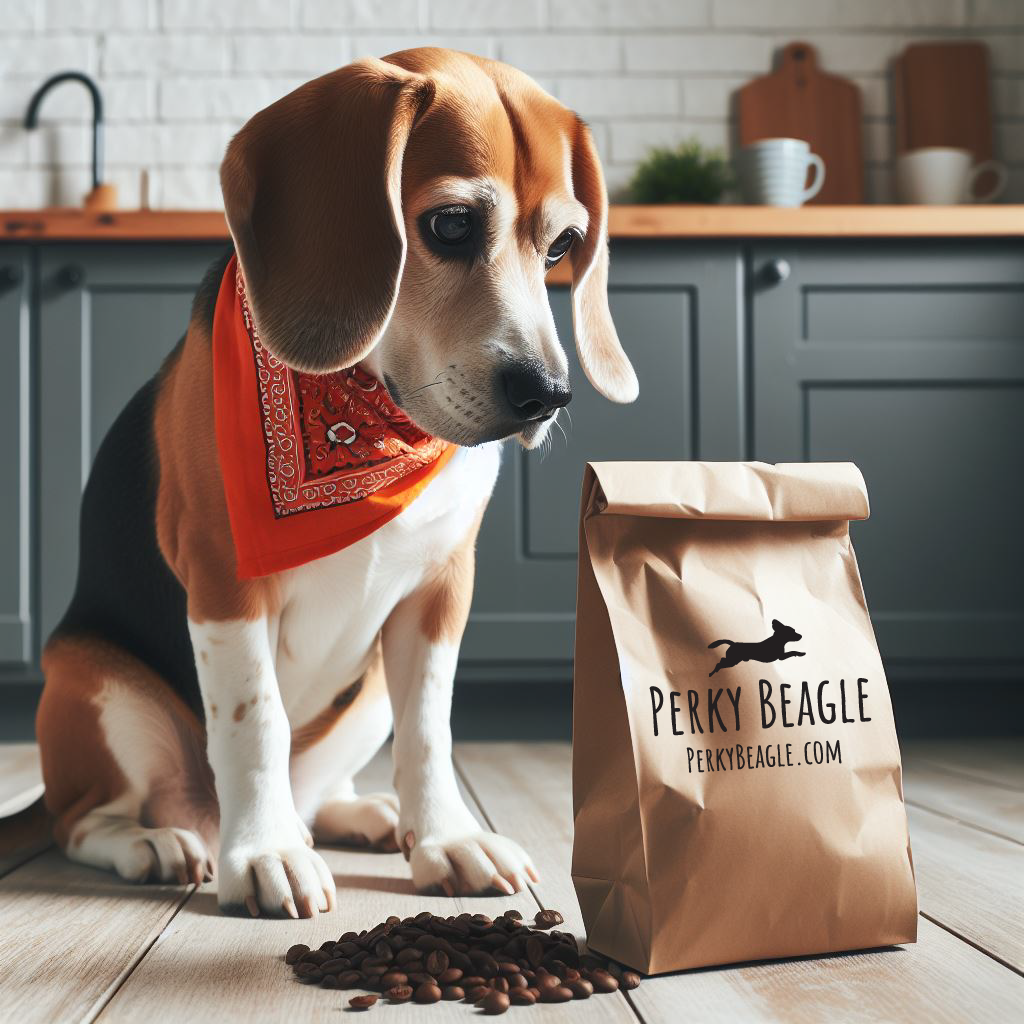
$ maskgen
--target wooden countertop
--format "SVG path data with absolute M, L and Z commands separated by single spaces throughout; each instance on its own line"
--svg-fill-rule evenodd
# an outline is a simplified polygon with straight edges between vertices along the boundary
M 1024 237 L 1024 205 L 1005 205 L 936 207 L 916 206 L 818 206 L 793 209 L 753 206 L 670 206 L 612 205 L 609 218 L 610 236 L 622 238 L 736 238 L 801 237 L 826 238 L 874 237 Z M 223 213 L 216 211 L 150 211 L 134 210 L 88 214 L 78 209 L 48 209 L 44 210 L 0 211 L 0 240 L 24 239 L 38 241 L 135 241 L 146 240 L 203 241 L 228 239 Z

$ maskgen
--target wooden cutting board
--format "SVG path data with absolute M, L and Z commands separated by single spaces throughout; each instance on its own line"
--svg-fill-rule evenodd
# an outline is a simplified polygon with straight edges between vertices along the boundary
M 863 203 L 864 199 L 864 171 L 862 151 L 861 95 L 858 87 L 845 79 L 822 72 L 818 68 L 816 51 L 809 43 L 793 42 L 785 47 L 778 70 L 747 83 L 738 93 L 739 138 L 741 147 L 762 138 L 791 137 L 804 139 L 826 164 L 825 186 L 809 203 L 818 205 Z
M 989 51 L 984 43 L 973 41 L 947 43 L 923 43 L 909 45 L 893 63 L 893 89 L 896 154 L 927 146 L 952 146 L 971 150 L 977 163 L 993 157 L 993 133 L 989 89 Z

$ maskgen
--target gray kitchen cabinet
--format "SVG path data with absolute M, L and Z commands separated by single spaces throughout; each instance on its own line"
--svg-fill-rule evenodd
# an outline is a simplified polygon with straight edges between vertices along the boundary
M 1024 607 L 1016 579 L 1024 560 L 1024 537 L 1017 524 L 1024 493 L 1016 446 L 1024 430 L 1024 254 L 1018 245 L 979 240 L 774 242 L 613 240 L 609 299 L 620 336 L 636 367 L 642 393 L 636 405 L 616 406 L 597 395 L 582 376 L 573 351 L 568 287 L 549 289 L 559 334 L 569 358 L 574 397 L 546 451 L 525 452 L 512 442 L 504 446 L 501 474 L 479 539 L 477 585 L 460 668 L 461 680 L 563 680 L 571 677 L 579 490 L 584 462 L 604 459 L 855 460 L 864 470 L 873 504 L 873 517 L 853 530 L 879 643 L 890 667 L 918 673 L 1021 675 Z M 77 570 L 79 498 L 94 455 L 108 427 L 135 389 L 154 372 L 185 331 L 194 290 L 223 244 L 122 243 L 9 243 L 0 244 L 0 327 L 5 367 L 0 376 L 0 474 L 0 680 L 37 681 L 39 648 L 66 608 Z
M 1018 575 L 1024 564 L 1024 533 L 1020 526 L 1024 484 L 1018 447 L 1024 432 L 1024 254 L 1019 245 L 961 241 L 957 244 L 764 244 L 752 250 L 752 455 L 765 461 L 852 460 L 863 469 L 872 503 L 872 517 L 852 530 L 880 649 L 891 666 L 906 662 L 986 666 L 1019 672 L 1024 603 Z
M 32 455 L 31 429 L 33 410 L 31 379 L 31 327 L 29 314 L 31 291 L 31 250 L 23 245 L 0 248 L 0 351 L 3 365 L 0 374 L 0 672 L 24 670 L 32 660 L 34 643 L 33 626 L 34 580 L 31 459 Z
M 186 331 L 193 295 L 211 260 L 224 249 L 222 245 L 122 245 L 48 246 L 41 250 L 38 277 L 40 396 L 39 438 L 40 512 L 41 636 L 45 639 L 64 613 L 73 590 L 77 572 L 79 502 L 91 463 L 107 430 L 136 389 L 153 374 Z
M 614 249 L 609 282 L 609 303 L 620 338 L 640 379 L 640 398 L 634 405 L 613 405 L 591 389 L 575 358 L 568 287 L 556 286 L 549 290 L 558 333 L 569 358 L 573 397 L 546 450 L 527 452 L 510 442 L 504 446 L 502 471 L 481 530 L 474 602 L 462 651 L 466 673 L 497 665 L 511 679 L 531 666 L 564 677 L 571 666 L 575 610 L 578 511 L 583 468 L 586 461 L 624 459 L 675 460 L 699 458 L 736 459 L 742 456 L 744 406 L 735 382 L 742 375 L 742 253 L 739 245 L 711 243 L 686 247 L 670 242 L 619 242 Z

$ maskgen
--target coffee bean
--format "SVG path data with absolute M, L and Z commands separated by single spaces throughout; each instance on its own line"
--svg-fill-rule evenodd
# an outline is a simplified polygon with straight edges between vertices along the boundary
M 565 987 L 569 989 L 572 993 L 574 998 L 579 999 L 585 999 L 594 993 L 594 986 L 588 981 L 582 978 L 566 981 Z
M 464 976 L 461 980 L 463 987 L 468 989 L 480 986 L 485 984 L 485 980 L 481 975 Z
M 481 985 L 471 988 L 465 989 L 465 998 L 469 1001 L 475 1003 L 487 995 L 491 990 L 489 986 L 485 985 Z
M 435 976 L 425 972 L 419 972 L 413 971 L 408 974 L 408 981 L 415 986 L 426 984 L 433 984 L 437 982 Z
M 362 995 L 349 999 L 349 1005 L 355 1010 L 366 1010 L 373 1006 L 378 1000 L 378 995 Z
M 302 943 L 291 946 L 288 950 L 285 956 L 285 962 L 290 965 L 296 964 L 304 955 L 310 951 L 308 946 Z
M 374 953 L 376 957 L 389 962 L 394 956 L 394 952 L 389 942 L 384 939 L 380 939 L 374 946 Z
M 321 988 L 326 989 L 337 989 L 338 987 L 336 976 L 329 974 L 323 976 L 321 983 Z
M 550 909 L 546 909 L 537 912 L 535 916 L 535 927 L 542 929 L 550 929 L 564 922 L 564 918 L 558 911 Z
M 351 957 L 360 951 L 360 947 L 354 942 L 349 939 L 344 941 L 340 941 L 336 944 L 335 951 L 336 955 L 342 955 L 347 957 Z
M 306 953 L 302 958 L 303 962 L 311 963 L 318 966 L 332 959 L 331 955 L 321 950 L 315 950 Z
M 514 989 L 509 994 L 509 1000 L 512 1005 L 532 1005 L 537 1001 L 537 997 L 531 989 Z
M 510 986 L 507 978 L 498 976 L 492 983 L 492 988 L 497 991 L 507 994 Z
M 351 970 L 342 973 L 336 976 L 338 987 L 344 989 L 349 989 L 357 987 L 362 978 L 361 972 Z
M 459 942 L 458 946 L 454 945 L 449 954 L 450 962 L 451 967 L 457 968 L 465 972 L 469 972 L 473 970 L 472 962 L 466 952 L 466 945 Z
M 477 972 L 485 976 L 493 976 L 497 971 L 497 961 L 488 952 L 477 949 L 471 949 L 468 954 Z
M 510 976 L 508 979 L 509 987 L 510 992 L 511 991 L 518 988 L 525 988 L 529 987 L 529 983 L 526 977 L 521 973 Z
M 442 999 L 448 1001 L 459 1000 L 465 998 L 466 993 L 462 987 L 455 985 L 450 985 L 442 988 Z
M 498 991 L 493 991 L 486 996 L 482 1002 L 481 1007 L 485 1015 L 496 1015 L 505 1013 L 511 1004 L 508 995 Z
M 400 965 L 407 964 L 413 961 L 418 961 L 423 959 L 423 951 L 414 947 L 408 947 L 398 952 L 395 958 L 395 963 Z
M 426 982 L 419 985 L 414 994 L 414 999 L 417 1003 L 424 1004 L 430 1004 L 435 1003 L 440 1000 L 442 994 L 441 989 L 435 984 L 430 982 Z
M 343 957 L 330 959 L 322 965 L 321 969 L 325 975 L 333 974 L 337 974 L 344 970 L 350 969 L 351 965 L 351 961 Z
M 523 916 L 519 910 L 513 909 L 509 909 L 504 912 L 504 916 L 517 921 L 521 921 Z
M 310 983 L 319 983 L 324 977 L 323 973 L 317 965 L 305 962 L 299 962 L 293 969 L 296 976 L 300 981 Z
M 381 985 L 388 988 L 407 984 L 409 980 L 407 975 L 401 971 L 391 970 L 380 977 Z
M 449 968 L 449 959 L 446 953 L 436 948 L 426 957 L 425 964 L 426 971 L 435 976 L 439 976 Z
M 569 1001 L 573 999 L 573 992 L 567 987 L 559 985 L 543 988 L 540 998 L 542 1002 L 551 1003 L 560 1003 Z
M 399 984 L 391 987 L 386 990 L 385 994 L 389 1001 L 396 1003 L 402 1003 L 410 1001 L 413 997 L 414 991 L 412 987 L 406 984 Z
M 622 972 L 620 980 L 620 987 L 625 990 L 634 990 L 641 982 L 641 976 L 636 972 L 628 970 Z
M 556 975 L 546 972 L 542 974 L 539 973 L 536 979 L 536 987 L 542 991 L 542 992 L 548 988 L 560 986 L 561 981 Z
M 589 974 L 585 976 L 592 984 L 596 993 L 601 994 L 611 993 L 619 990 L 619 981 L 605 969 L 598 969 L 589 972 Z
M 548 957 L 556 959 L 569 966 L 575 967 L 579 962 L 579 956 L 578 951 L 575 946 L 563 943 L 560 943 L 549 950 Z
M 441 986 L 454 984 L 463 978 L 463 971 L 458 968 L 451 967 L 441 972 L 437 977 L 438 982 Z

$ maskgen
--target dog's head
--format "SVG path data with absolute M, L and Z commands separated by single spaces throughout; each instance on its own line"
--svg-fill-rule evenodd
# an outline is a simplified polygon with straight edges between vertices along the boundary
M 564 352 L 559 345 L 545 287 L 545 271 L 564 258 L 571 263 L 573 327 L 581 365 L 595 388 L 613 401 L 630 402 L 637 396 L 638 382 L 614 330 L 607 304 L 607 198 L 595 147 L 585 124 L 518 71 L 497 62 L 440 49 L 424 48 L 357 62 L 306 84 L 253 117 L 231 141 L 221 171 L 226 212 L 261 339 L 273 353 L 294 368 L 321 373 L 363 362 L 422 429 L 466 446 L 515 435 L 527 448 L 538 445 L 571 395 Z
M 802 639 L 802 634 L 800 634 L 793 628 L 773 619 L 771 624 L 775 635 L 783 640 L 783 644 L 792 641 L 798 641 Z

